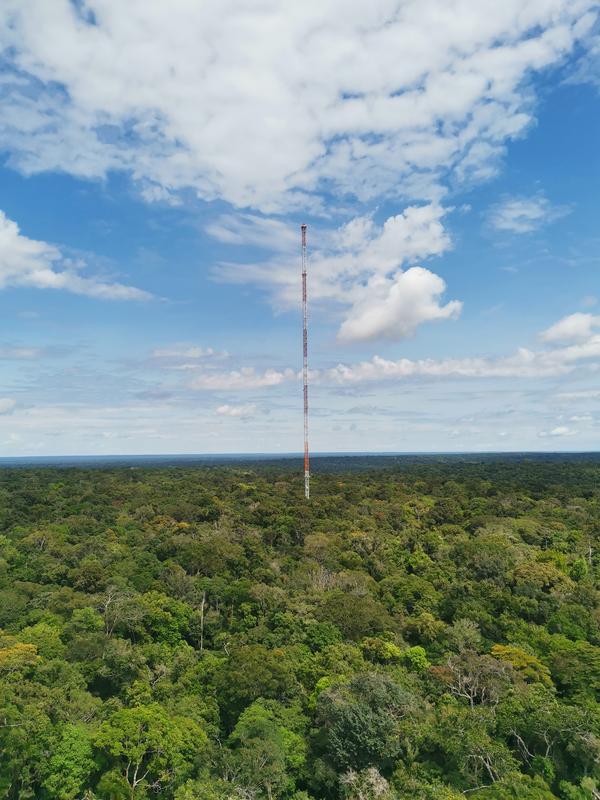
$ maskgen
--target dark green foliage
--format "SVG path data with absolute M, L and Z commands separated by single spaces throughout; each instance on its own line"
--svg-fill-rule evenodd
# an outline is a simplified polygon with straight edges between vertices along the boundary
M 243 710 L 255 700 L 259 698 L 283 700 L 293 697 L 296 689 L 293 668 L 293 654 L 288 654 L 283 649 L 269 650 L 261 645 L 247 645 L 233 651 L 230 658 L 224 662 L 216 677 L 217 690 L 221 700 L 221 706 L 228 721 L 234 721 Z
M 267 800 L 455 800 L 593 800 L 600 797 L 600 463 L 595 458 L 454 458 L 390 459 L 388 470 L 362 459 L 323 459 L 310 503 L 303 501 L 301 477 L 286 464 L 114 469 L 17 469 L 0 471 L 0 799 L 15 800 Z
M 320 737 L 323 749 L 335 767 L 345 772 L 349 769 L 360 770 L 366 767 L 375 766 L 382 770 L 389 770 L 399 758 L 412 731 L 412 722 L 416 715 L 417 703 L 414 697 L 386 674 L 364 673 L 355 676 L 349 683 L 336 686 L 321 693 L 319 697 L 316 720 L 321 730 Z

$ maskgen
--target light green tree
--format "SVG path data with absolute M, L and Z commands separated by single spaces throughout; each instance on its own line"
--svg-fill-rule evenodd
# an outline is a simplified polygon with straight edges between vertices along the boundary
M 156 703 L 118 710 L 101 726 L 95 740 L 96 744 L 117 760 L 118 767 L 129 787 L 132 800 L 148 785 L 157 791 L 186 777 L 194 757 L 206 746 L 207 738 L 200 726 L 192 720 L 168 716 L 163 707 Z
M 81 791 L 94 767 L 93 750 L 90 733 L 83 725 L 67 724 L 53 749 L 45 770 L 46 776 L 42 782 L 50 798 L 57 800 L 73 800 L 80 797 Z

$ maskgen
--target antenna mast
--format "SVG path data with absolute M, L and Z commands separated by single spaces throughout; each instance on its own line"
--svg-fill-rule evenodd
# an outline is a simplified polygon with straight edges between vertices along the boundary
M 309 446 L 308 443 L 308 322 L 307 299 L 307 225 L 302 223 L 301 228 L 302 278 L 302 301 L 303 323 L 303 389 L 304 411 L 304 490 L 305 498 L 309 500 L 310 494 Z

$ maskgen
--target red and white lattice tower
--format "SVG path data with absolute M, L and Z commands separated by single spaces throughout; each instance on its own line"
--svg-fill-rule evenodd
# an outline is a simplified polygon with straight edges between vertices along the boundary
M 310 479 L 309 456 L 308 431 L 308 319 L 307 296 L 307 224 L 301 225 L 302 282 L 302 301 L 303 323 L 303 388 L 304 410 L 304 490 L 305 498 L 309 500 L 310 494 Z

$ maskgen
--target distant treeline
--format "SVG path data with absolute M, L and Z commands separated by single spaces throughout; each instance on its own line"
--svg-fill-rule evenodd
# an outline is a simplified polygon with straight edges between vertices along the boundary
M 270 468 L 280 470 L 303 470 L 303 454 L 270 455 L 266 454 L 225 455 L 172 455 L 94 456 L 0 457 L 0 468 L 23 468 L 27 469 L 46 468 L 62 469 L 69 468 L 91 469 L 193 467 L 216 467 L 221 466 Z M 311 470 L 316 473 L 395 468 L 437 464 L 480 464 L 489 463 L 498 464 L 520 462 L 600 463 L 600 452 L 578 453 L 523 453 L 492 453 L 370 454 L 366 453 L 344 454 L 312 454 L 311 459 Z

